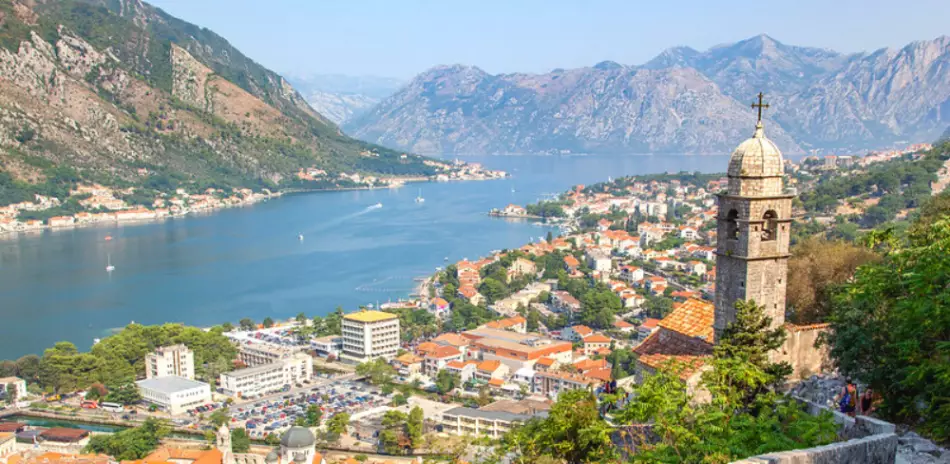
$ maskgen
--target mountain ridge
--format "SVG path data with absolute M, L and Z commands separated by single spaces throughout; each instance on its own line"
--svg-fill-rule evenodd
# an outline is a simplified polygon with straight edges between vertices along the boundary
M 173 17 L 140 0 L 17 0 L 0 5 L 0 201 L 11 203 L 51 189 L 51 179 L 67 179 L 62 184 L 94 183 L 116 188 L 166 192 L 181 188 L 195 191 L 210 187 L 230 189 L 332 188 L 338 186 L 338 175 L 360 173 L 379 175 L 432 175 L 439 162 L 374 145 L 345 136 L 336 125 L 312 109 L 287 80 L 248 58 L 215 33 Z M 297 174 L 303 170 L 327 173 L 320 183 L 304 183 Z M 55 188 L 58 197 L 68 196 L 69 189 Z
M 729 152 L 736 142 L 735 134 L 748 132 L 755 119 L 751 111 L 740 112 L 762 90 L 771 104 L 767 132 L 790 154 L 816 149 L 873 149 L 902 141 L 932 141 L 950 122 L 950 44 L 946 37 L 913 42 L 899 49 L 881 49 L 870 52 L 843 54 L 829 49 L 788 45 L 763 34 L 731 44 L 722 44 L 700 51 L 684 46 L 668 48 L 646 63 L 634 66 L 604 61 L 593 66 L 535 74 L 525 73 L 487 74 L 475 65 L 439 65 L 422 72 L 398 92 L 361 116 L 343 124 L 344 129 L 355 136 L 398 149 L 411 149 L 421 153 L 466 153 L 478 149 L 489 153 L 626 152 Z M 654 111 L 659 105 L 678 105 L 667 112 Z

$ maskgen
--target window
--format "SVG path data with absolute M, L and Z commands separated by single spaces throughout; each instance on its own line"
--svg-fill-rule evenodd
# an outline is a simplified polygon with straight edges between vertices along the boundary
M 735 240 L 739 238 L 739 233 L 737 220 L 738 218 L 738 211 L 732 208 L 727 215 L 726 220 L 726 231 L 728 239 Z
M 768 241 L 775 240 L 777 236 L 777 212 L 770 210 L 764 214 L 763 219 L 764 223 L 761 238 L 762 241 Z

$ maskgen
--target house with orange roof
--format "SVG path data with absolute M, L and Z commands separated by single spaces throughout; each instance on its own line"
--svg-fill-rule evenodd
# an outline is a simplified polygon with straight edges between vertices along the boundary
M 424 357 L 423 368 L 423 373 L 433 378 L 439 370 L 442 370 L 449 361 L 461 361 L 463 357 L 461 351 L 452 346 L 439 345 Z
M 602 382 L 595 379 L 589 378 L 583 375 L 551 370 L 536 373 L 533 379 L 533 392 L 550 397 L 555 397 L 561 392 L 572 390 L 581 389 L 587 390 L 594 388 Z
M 502 379 L 507 377 L 510 372 L 510 368 L 498 360 L 486 360 L 476 364 L 476 369 L 474 374 L 475 378 L 486 382 L 492 379 Z
M 440 297 L 436 297 L 431 301 L 430 305 L 432 310 L 437 313 L 446 312 L 449 308 L 449 303 L 445 299 Z
M 467 300 L 474 305 L 477 305 L 484 301 L 484 297 L 479 293 L 474 286 L 470 285 L 462 285 L 458 290 L 459 295 Z
M 578 259 L 572 255 L 568 255 L 563 258 L 563 260 L 567 271 L 572 273 L 576 271 L 580 265 L 580 263 Z
M 577 373 L 584 374 L 591 371 L 599 369 L 609 369 L 609 364 L 605 358 L 595 360 L 586 357 L 572 363 Z
M 605 348 L 609 349 L 612 339 L 600 333 L 596 333 L 583 338 L 583 345 L 585 353 L 589 356 L 593 355 L 597 351 Z
M 622 319 L 618 319 L 612 324 L 614 328 L 618 330 L 623 333 L 631 333 L 637 328 L 632 324 Z
M 583 325 L 575 325 L 575 326 L 563 328 L 561 332 L 561 339 L 564 340 L 574 342 L 578 342 L 582 340 L 586 337 L 593 334 L 595 332 L 590 327 Z
M 656 285 L 651 285 L 649 289 L 650 293 L 654 296 L 658 296 L 663 295 L 668 287 L 664 284 L 658 284 Z
M 464 361 L 453 360 L 446 363 L 445 368 L 449 373 L 458 376 L 463 383 L 468 381 L 475 375 L 476 367 L 479 363 L 476 361 L 471 360 L 462 362 Z
M 404 353 L 403 355 L 396 357 L 393 361 L 400 375 L 407 376 L 412 376 L 410 375 L 421 373 L 424 358 L 410 353 Z
M 418 345 L 415 350 L 418 355 L 423 358 L 428 355 L 434 353 L 435 351 L 440 345 L 436 343 L 430 341 L 428 342 L 423 342 Z
M 555 359 L 548 357 L 541 357 L 535 362 L 534 367 L 534 371 L 545 371 L 557 368 L 560 364 Z
M 642 341 L 658 329 L 659 319 L 651 318 L 646 318 L 643 322 L 637 329 L 639 337 Z
M 504 330 L 508 330 L 519 333 L 526 333 L 526 319 L 519 315 L 516 316 L 489 322 L 483 325 L 483 327 Z
M 620 267 L 619 272 L 619 277 L 626 282 L 631 284 L 635 284 L 641 282 L 644 278 L 644 272 L 641 268 L 634 266 L 629 265 L 625 265 Z
M 642 382 L 645 376 L 651 375 L 661 368 L 669 368 L 686 383 L 693 392 L 697 393 L 701 373 L 712 354 L 714 339 L 713 323 L 714 319 L 714 304 L 701 300 L 691 299 L 676 306 L 674 310 L 657 324 L 658 329 L 632 350 L 637 358 L 634 374 L 638 383 Z

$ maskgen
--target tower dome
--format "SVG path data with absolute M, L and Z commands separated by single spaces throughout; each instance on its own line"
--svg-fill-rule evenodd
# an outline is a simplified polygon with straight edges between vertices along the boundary
M 269 464 L 273 464 L 278 463 L 280 459 L 278 454 L 276 450 L 272 450 L 269 454 L 266 455 L 265 459 L 265 463 Z
M 740 144 L 731 155 L 727 175 L 729 179 L 728 193 L 732 195 L 747 196 L 768 196 L 781 195 L 783 191 L 782 179 L 784 172 L 784 164 L 781 152 L 775 143 L 765 136 L 762 122 L 758 121 L 753 136 Z
M 308 429 L 303 427 L 295 426 L 289 429 L 283 436 L 281 440 L 281 448 L 298 449 L 312 447 L 315 445 L 315 435 Z
M 782 155 L 776 144 L 765 136 L 762 123 L 758 122 L 752 137 L 744 141 L 736 148 L 731 157 L 728 169 L 728 177 L 765 177 L 782 176 L 784 171 Z

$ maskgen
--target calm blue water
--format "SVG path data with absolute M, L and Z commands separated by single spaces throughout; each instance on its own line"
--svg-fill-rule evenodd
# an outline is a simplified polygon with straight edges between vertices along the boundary
M 326 314 L 339 305 L 350 311 L 360 305 L 407 297 L 414 287 L 413 278 L 429 274 L 448 259 L 476 258 L 494 250 L 521 246 L 533 237 L 543 237 L 548 229 L 533 224 L 490 218 L 485 214 L 490 208 L 536 201 L 543 193 L 558 193 L 578 183 L 588 184 L 624 175 L 686 170 L 709 172 L 725 171 L 727 156 L 601 156 L 579 157 L 530 156 L 465 158 L 513 174 L 513 178 L 499 181 L 413 184 L 397 190 L 332 192 L 295 195 L 248 207 L 155 223 L 52 231 L 0 238 L 0 359 L 40 352 L 59 340 L 70 340 L 85 350 L 97 338 L 132 321 L 149 324 L 168 322 L 209 325 L 242 319 L 285 318 L 304 312 L 310 316 Z M 104 272 L 109 254 L 116 269 L 111 275 Z M 414 202 L 420 186 L 426 201 L 422 205 Z M 384 208 L 367 208 L 380 201 Z

